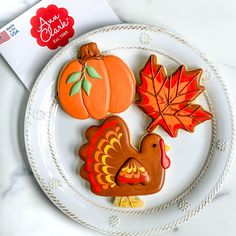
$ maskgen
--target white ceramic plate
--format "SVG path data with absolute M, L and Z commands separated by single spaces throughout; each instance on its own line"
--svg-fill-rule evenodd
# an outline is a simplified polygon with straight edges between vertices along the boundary
M 54 204 L 67 215 L 76 221 L 92 229 L 105 233 L 117 235 L 146 235 L 170 229 L 184 222 L 197 213 L 210 202 L 221 186 L 229 169 L 232 158 L 233 134 L 234 127 L 232 109 L 226 89 L 216 68 L 200 51 L 184 40 L 172 33 L 160 28 L 141 25 L 122 24 L 99 29 L 78 38 L 60 51 L 47 65 L 41 73 L 30 95 L 25 120 L 25 140 L 28 157 L 35 176 L 41 187 Z M 56 91 L 55 87 L 59 72 L 64 64 L 73 57 L 75 57 L 77 49 L 83 44 L 92 40 L 97 43 L 102 53 L 116 54 L 129 64 L 138 80 L 138 73 L 152 53 L 156 54 L 163 65 L 167 67 L 169 73 L 173 72 L 180 64 L 186 64 L 189 69 L 199 67 L 204 69 L 203 83 L 207 91 L 198 99 L 198 103 L 214 114 L 214 118 L 196 127 L 194 134 L 183 131 L 179 132 L 178 138 L 171 138 L 160 129 L 156 130 L 171 148 L 169 153 L 172 163 L 171 167 L 167 170 L 165 183 L 161 192 L 152 195 L 140 197 L 145 201 L 145 207 L 141 209 L 123 209 L 113 206 L 109 197 L 99 197 L 90 192 L 87 183 L 76 174 L 76 168 L 81 164 L 79 159 L 76 155 L 77 148 L 86 141 L 83 136 L 85 130 L 91 125 L 98 124 L 95 120 L 77 120 L 64 113 L 59 105 L 55 95 Z M 137 143 L 145 132 L 145 128 L 149 122 L 149 118 L 134 105 L 120 115 L 124 118 L 130 129 L 133 143 Z

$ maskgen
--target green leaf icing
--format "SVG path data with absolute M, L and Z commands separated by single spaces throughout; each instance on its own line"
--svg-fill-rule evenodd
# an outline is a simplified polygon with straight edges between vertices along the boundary
M 93 79 L 102 79 L 101 75 L 97 72 L 95 68 L 91 66 L 89 66 L 85 64 L 85 65 L 82 71 L 72 73 L 68 78 L 66 82 L 67 84 L 74 83 L 72 86 L 70 93 L 70 96 L 72 96 L 78 93 L 81 89 L 82 86 L 84 90 L 89 97 L 90 95 L 90 91 L 92 87 L 92 83 L 87 79 L 85 72 L 86 71 L 88 76 Z
M 102 78 L 100 74 L 98 73 L 94 67 L 90 66 L 86 66 L 86 70 L 89 76 L 94 79 L 101 79 Z
M 90 96 L 90 92 L 92 85 L 90 81 L 85 77 L 83 81 L 83 88 L 87 95 Z
M 74 82 L 80 79 L 81 73 L 82 72 L 74 72 L 76 73 L 72 73 L 67 80 L 67 84 Z
M 72 87 L 70 92 L 70 96 L 72 96 L 76 94 L 80 91 L 82 83 L 82 80 L 79 80 L 79 81 L 75 83 Z

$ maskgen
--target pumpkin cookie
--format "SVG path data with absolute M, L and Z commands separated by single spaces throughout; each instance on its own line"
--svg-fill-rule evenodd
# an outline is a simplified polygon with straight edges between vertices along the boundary
M 58 82 L 58 98 L 61 105 L 65 112 L 74 117 L 80 119 L 86 119 L 90 117 L 98 120 L 104 118 L 110 113 L 119 113 L 125 111 L 133 101 L 135 93 L 135 79 L 129 67 L 119 58 L 113 55 L 101 55 L 97 47 L 96 43 L 91 42 L 80 47 L 77 59 L 71 61 L 65 65 L 60 74 Z

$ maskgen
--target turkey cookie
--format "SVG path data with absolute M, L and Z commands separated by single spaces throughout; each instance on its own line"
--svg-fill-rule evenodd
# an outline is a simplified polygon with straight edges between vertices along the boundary
M 129 67 L 118 57 L 111 55 L 101 55 L 96 44 L 92 42 L 81 46 L 78 54 L 78 58 L 67 63 L 62 70 L 59 77 L 57 89 L 58 89 L 58 98 L 61 105 L 65 112 L 74 117 L 80 119 L 86 119 L 90 117 L 98 120 L 106 117 L 108 113 L 119 113 L 125 111 L 133 101 L 135 93 L 135 79 Z
M 188 71 L 184 65 L 181 65 L 172 75 L 168 76 L 167 75 L 165 68 L 157 63 L 157 59 L 155 55 L 151 55 L 148 61 L 142 70 L 140 71 L 141 83 L 137 88 L 140 98 L 136 103 L 146 114 L 152 118 L 152 121 L 146 130 L 151 133 L 156 127 L 160 126 L 172 137 L 176 137 L 179 129 L 183 129 L 189 132 L 193 132 L 195 126 L 203 122 L 212 118 L 212 114 L 206 111 L 199 105 L 192 102 L 204 91 L 204 87 L 200 85 L 200 80 L 202 73 L 202 69 L 197 69 Z
M 158 134 L 147 134 L 141 141 L 139 150 L 136 149 L 131 145 L 129 133 L 127 126 L 123 120 L 116 116 L 107 117 L 100 126 L 91 126 L 86 132 L 87 143 L 80 147 L 79 154 L 80 158 L 85 162 L 80 169 L 80 173 L 81 177 L 90 182 L 91 191 L 97 195 L 104 196 L 116 196 L 114 203 L 116 206 L 125 207 L 139 207 L 143 205 L 142 201 L 137 197 L 133 197 L 139 195 L 146 195 L 155 193 L 161 190 L 164 183 L 165 175 L 165 171 L 170 165 L 170 160 L 167 156 L 163 139 Z

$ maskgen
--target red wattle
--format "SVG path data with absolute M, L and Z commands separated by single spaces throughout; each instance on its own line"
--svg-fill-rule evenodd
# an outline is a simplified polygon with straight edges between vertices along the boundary
M 170 168 L 169 167 L 171 163 L 171 162 L 169 158 L 166 154 L 165 149 L 165 145 L 163 139 L 160 139 L 159 145 L 160 143 L 161 157 L 161 164 L 164 169 Z

